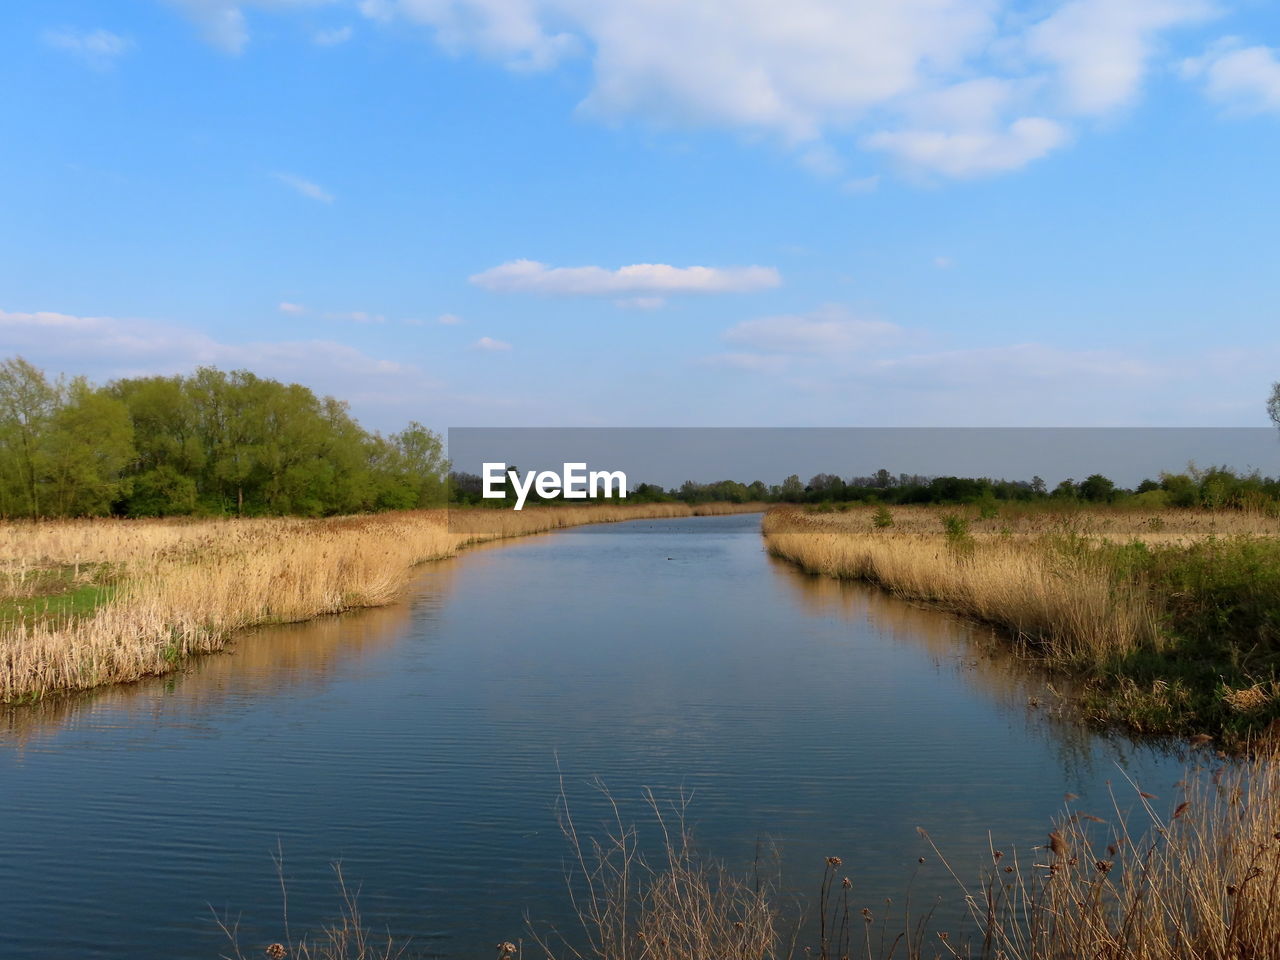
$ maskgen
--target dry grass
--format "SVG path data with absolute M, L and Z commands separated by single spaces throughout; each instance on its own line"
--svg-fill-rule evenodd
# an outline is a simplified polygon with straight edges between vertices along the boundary
M 238 920 L 215 912 L 214 920 L 227 938 L 232 953 L 222 955 L 221 960 L 247 960 L 251 957 L 264 956 L 272 960 L 395 960 L 404 955 L 408 943 L 397 943 L 390 934 L 374 932 L 365 922 L 360 909 L 358 893 L 347 885 L 340 862 L 333 865 L 340 902 L 340 912 L 337 920 L 325 926 L 317 933 L 308 933 L 296 938 L 290 928 L 289 913 L 289 893 L 284 874 L 283 850 L 279 846 L 274 858 L 281 896 L 281 916 L 278 939 L 245 953 Z
M 562 782 L 560 800 L 561 826 L 571 849 L 568 891 L 578 922 L 577 932 L 531 930 L 533 942 L 547 960 L 772 960 L 777 956 L 780 939 L 775 907 L 770 903 L 771 885 L 756 877 L 740 877 L 699 855 L 684 817 L 687 797 L 665 809 L 648 790 L 645 794 L 655 831 L 661 838 L 654 860 L 643 854 L 637 829 L 626 822 L 612 796 L 599 785 L 612 813 L 611 828 L 601 837 L 581 835 L 571 813 Z
M 781 895 L 777 882 L 761 878 L 759 858 L 752 870 L 735 874 L 700 853 L 685 822 L 683 800 L 664 806 L 647 793 L 653 857 L 644 855 L 638 829 L 627 822 L 606 791 L 610 823 L 597 835 L 582 836 L 561 794 L 562 827 L 570 845 L 568 891 L 574 927 L 563 931 L 530 923 L 530 940 L 498 943 L 497 960 L 525 960 L 526 953 L 548 960 L 986 960 L 1280 960 L 1280 760 L 1271 752 L 1246 762 L 1196 767 L 1171 798 L 1157 798 L 1130 782 L 1113 791 L 1108 809 L 1085 810 L 1068 794 L 1066 809 L 1050 823 L 1045 842 L 1023 852 L 989 841 L 988 865 L 968 881 L 948 861 L 944 848 L 921 830 L 920 835 L 957 886 L 925 914 L 912 914 L 910 891 L 899 921 L 881 915 L 856 905 L 857 878 L 846 878 L 840 856 L 827 857 L 808 922 L 799 898 Z M 371 931 L 339 872 L 340 920 L 315 935 L 291 938 L 286 890 L 277 956 L 319 960 L 391 960 L 410 945 Z M 218 918 L 234 949 L 228 960 L 261 954 L 261 946 L 243 953 L 236 923 Z
M 1275 517 L 1237 512 L 1163 510 L 1153 514 L 1116 509 L 1050 511 L 1002 506 L 996 516 L 982 517 L 977 509 L 916 507 L 817 512 L 787 508 L 772 511 L 763 522 L 769 551 L 815 574 L 869 581 L 905 599 L 922 601 L 1001 628 L 1016 637 L 1015 650 L 1084 680 L 1068 696 L 1086 719 L 1147 734 L 1176 735 L 1210 732 L 1230 749 L 1246 749 L 1261 733 L 1280 740 L 1280 531 Z
M 1138 802 L 1133 813 L 1116 800 L 1111 810 L 1093 812 L 1071 809 L 1055 824 L 1046 844 L 1028 861 L 1006 856 L 992 847 L 992 870 L 979 886 L 962 890 L 977 932 L 938 954 L 1011 960 L 1278 960 L 1280 956 L 1280 763 L 1268 756 L 1243 765 L 1196 771 L 1184 785 L 1184 795 L 1168 803 L 1132 788 Z
M 960 958 L 979 960 L 1280 960 L 1280 762 L 1268 755 L 1243 764 L 1196 769 L 1181 786 L 1181 795 L 1161 801 L 1130 783 L 1114 794 L 1110 809 L 1089 812 L 1072 804 L 1051 826 L 1046 843 L 1021 856 L 990 845 L 990 866 L 973 884 L 958 876 L 935 841 L 920 832 L 957 883 L 955 924 L 943 924 L 932 914 L 905 918 L 896 930 L 867 909 L 857 910 L 839 856 L 827 858 L 808 935 L 817 941 L 800 953 L 817 960 Z M 698 858 L 679 815 L 670 821 L 652 804 L 664 842 L 658 863 L 652 867 L 638 854 L 635 831 L 618 823 L 600 842 L 583 844 L 570 820 L 567 829 L 577 868 L 575 902 L 584 935 L 572 945 L 535 938 L 548 960 L 688 960 L 695 957 L 752 960 L 795 957 L 801 918 L 781 909 L 777 889 L 750 876 L 735 876 Z
M 914 915 L 909 904 L 897 922 L 856 905 L 857 878 L 846 878 L 840 856 L 827 857 L 807 923 L 800 899 L 781 894 L 777 882 L 761 878 L 759 859 L 752 870 L 737 874 L 699 852 L 684 819 L 684 801 L 664 806 L 647 793 L 653 857 L 642 854 L 640 835 L 605 792 L 611 820 L 599 836 L 582 836 L 561 795 L 562 826 L 570 846 L 568 888 L 574 927 L 563 931 L 530 923 L 530 941 L 499 942 L 497 960 L 525 960 L 526 953 L 548 960 L 983 960 L 1280 960 L 1280 760 L 1268 753 L 1248 762 L 1194 768 L 1173 797 L 1157 798 L 1130 782 L 1113 792 L 1109 809 L 1085 810 L 1068 794 L 1066 810 L 1050 823 L 1045 842 L 1021 852 L 990 840 L 987 866 L 968 881 L 948 862 L 944 845 L 919 832 L 957 886 L 928 912 Z M 279 955 L 316 960 L 391 960 L 410 945 L 370 931 L 339 872 L 340 920 L 314 936 L 290 939 L 286 893 Z M 235 950 L 227 960 L 245 960 L 235 923 L 219 918 Z
M 460 524 L 445 511 L 421 511 L 319 520 L 299 519 L 208 520 L 197 521 L 93 520 L 0 523 L 0 600 L 23 597 L 52 569 L 78 584 L 85 576 L 110 585 L 91 602 L 43 616 L 0 616 L 0 701 L 33 700 L 55 691 L 77 690 L 169 672 L 190 656 L 220 649 L 237 630 L 264 623 L 298 621 L 355 608 L 388 604 L 397 597 L 418 563 L 450 557 L 467 544 L 546 531 L 586 523 L 744 511 L 760 507 L 720 505 L 694 510 L 682 504 L 624 504 L 476 512 L 482 522 Z
M 979 540 L 1013 537 L 1027 539 L 1066 534 L 1116 541 L 1139 539 L 1152 544 L 1203 540 L 1208 537 L 1257 536 L 1280 536 L 1280 518 L 1263 511 L 1159 508 L 1146 510 L 1121 506 L 1097 507 L 1075 504 L 1058 505 L 1051 503 L 997 503 L 994 515 L 983 518 L 978 507 L 920 505 L 888 506 L 893 522 L 891 533 L 936 536 L 940 529 L 940 516 L 961 513 L 968 517 L 972 534 Z M 774 514 L 801 514 L 823 528 L 846 533 L 875 531 L 874 520 L 877 507 L 858 504 L 826 511 L 793 507 L 776 507 Z
M 1016 519 L 970 520 L 967 531 L 948 538 L 942 519 L 955 511 L 928 507 L 894 509 L 892 527 L 876 529 L 870 507 L 839 513 L 814 513 L 790 509 L 775 510 L 765 518 L 764 530 L 769 551 L 814 573 L 877 583 L 902 597 L 934 603 L 970 618 L 995 623 L 1032 642 L 1049 658 L 1075 664 L 1096 664 L 1118 653 L 1159 646 L 1158 618 L 1147 593 L 1138 585 L 1118 582 L 1107 559 L 1084 551 L 1068 552 L 1046 549 L 1045 538 L 1066 535 L 1085 538 L 1204 537 L 1214 533 L 1199 514 L 1176 526 L 1167 520 L 1155 531 L 1148 517 L 1104 514 L 1075 514 L 1065 518 L 1032 513 Z

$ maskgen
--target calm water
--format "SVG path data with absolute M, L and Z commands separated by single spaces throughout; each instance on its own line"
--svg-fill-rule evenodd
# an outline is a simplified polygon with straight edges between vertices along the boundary
M 668 798 L 691 792 L 690 816 L 702 846 L 734 865 L 749 863 L 760 838 L 778 846 L 785 879 L 804 892 L 816 890 L 824 855 L 842 855 L 861 906 L 902 892 L 926 850 L 914 828 L 926 827 L 962 871 L 979 866 L 989 829 L 1003 845 L 1040 843 L 1067 790 L 1102 808 L 1108 779 L 1124 787 L 1122 770 L 1164 797 L 1183 770 L 1178 759 L 1051 720 L 1027 702 L 1036 685 L 957 621 L 859 587 L 808 577 L 764 555 L 755 515 L 591 527 L 479 549 L 426 570 L 399 606 L 247 635 L 231 654 L 208 658 L 183 675 L 32 710 L 0 713 L 0 958 L 211 958 L 228 949 L 212 913 L 239 918 L 247 956 L 281 935 L 273 850 L 284 850 L 293 932 L 333 917 L 333 860 L 359 885 L 366 918 L 414 940 L 409 956 L 490 956 L 494 942 L 523 935 L 523 916 L 564 921 L 563 840 L 556 825 L 557 758 L 581 827 L 597 828 L 604 809 L 589 780 L 601 776 L 629 814 L 643 820 L 642 787 Z M 931 857 L 916 881 L 917 896 L 954 890 Z

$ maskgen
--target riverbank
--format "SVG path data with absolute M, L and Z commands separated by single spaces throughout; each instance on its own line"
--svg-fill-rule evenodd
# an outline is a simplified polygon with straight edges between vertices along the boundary
M 1023 652 L 1084 681 L 1077 698 L 1086 717 L 1143 734 L 1212 735 L 1237 748 L 1280 725 L 1280 520 L 1232 511 L 1016 510 L 1005 508 L 984 517 L 975 509 L 920 507 L 885 509 L 858 507 L 846 511 L 818 512 L 786 508 L 770 512 L 763 524 L 769 552 L 816 574 L 872 582 L 904 598 L 926 602 L 1008 631 Z
M 262 624 L 295 621 L 394 602 L 419 563 L 451 557 L 466 545 L 590 523 L 758 511 L 759 505 L 710 504 L 699 507 L 664 503 L 541 508 L 521 510 L 413 511 L 321 519 L 101 520 L 0 523 L 0 702 L 27 702 L 51 695 L 172 672 L 190 657 L 222 649 L 239 630 Z

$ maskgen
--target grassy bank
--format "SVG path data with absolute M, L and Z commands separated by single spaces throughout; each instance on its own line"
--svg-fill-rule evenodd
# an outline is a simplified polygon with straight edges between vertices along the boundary
M 170 672 L 190 656 L 222 649 L 237 630 L 265 623 L 297 621 L 356 608 L 383 605 L 396 599 L 418 563 L 450 557 L 469 543 L 530 534 L 579 524 L 744 511 L 755 508 L 722 504 L 693 508 L 680 504 L 616 504 L 503 511 L 475 510 L 451 518 L 446 511 L 415 511 L 326 519 L 268 519 L 191 521 L 101 520 L 0 523 L 0 702 L 30 701 L 54 692 L 78 690 Z
M 1280 725 L 1280 520 L 1237 512 L 1004 509 L 983 518 L 977 511 L 927 507 L 884 509 L 861 507 L 845 511 L 776 510 L 766 517 L 764 529 L 769 551 L 817 574 L 873 582 L 905 598 L 924 601 L 1009 631 L 1025 652 L 1084 680 L 1079 698 L 1088 717 L 1143 733 L 1172 734 L 1210 733 L 1235 746 Z

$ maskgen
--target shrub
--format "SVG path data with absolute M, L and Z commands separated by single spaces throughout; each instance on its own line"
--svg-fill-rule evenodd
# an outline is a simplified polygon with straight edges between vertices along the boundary
M 962 515 L 949 513 L 942 516 L 941 520 L 947 545 L 955 554 L 963 556 L 971 554 L 974 546 L 974 540 L 969 528 L 969 520 Z

